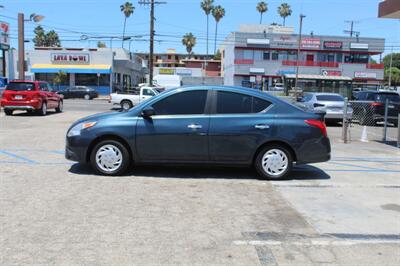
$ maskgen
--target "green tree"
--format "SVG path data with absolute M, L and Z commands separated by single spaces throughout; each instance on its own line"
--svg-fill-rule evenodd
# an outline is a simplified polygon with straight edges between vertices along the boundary
M 122 47 L 124 46 L 125 32 L 126 28 L 126 24 L 127 18 L 129 18 L 133 13 L 135 8 L 131 2 L 127 2 L 124 4 L 119 6 L 121 11 L 124 15 L 124 19 L 123 34 L 122 43 Z
M 217 41 L 218 25 L 220 21 L 225 15 L 225 10 L 222 6 L 218 5 L 219 6 L 215 6 L 212 11 L 212 14 L 214 18 L 216 23 L 215 30 L 214 51 L 214 55 L 216 53 Z
M 286 17 L 290 16 L 292 14 L 292 10 L 289 4 L 285 3 L 282 3 L 278 8 L 278 13 L 283 19 L 283 26 L 285 26 Z
M 58 71 L 60 72 L 56 73 L 53 79 L 53 83 L 57 86 L 58 89 L 60 85 L 61 84 L 67 83 L 66 82 L 67 80 L 67 76 L 68 77 L 66 73 L 62 71 Z
M 214 56 L 214 60 L 221 60 L 221 54 L 220 50 L 217 50 L 217 51 Z
M 106 48 L 106 44 L 104 42 L 100 41 L 97 42 L 97 47 L 100 48 Z
M 262 24 L 263 14 L 264 13 L 269 10 L 268 9 L 267 3 L 266 3 L 263 1 L 262 1 L 258 3 L 256 7 L 257 10 L 260 14 L 260 24 Z
M 385 69 L 385 74 L 384 79 L 386 84 L 390 84 L 389 83 L 390 70 L 392 72 L 391 77 L 391 86 L 400 86 L 400 68 L 394 67 L 390 68 Z
M 45 46 L 48 47 L 60 47 L 61 45 L 61 43 L 58 35 L 53 29 L 46 34 Z
M 41 26 L 37 26 L 36 28 L 35 26 L 34 32 L 35 36 L 33 40 L 35 46 L 37 47 L 41 47 L 45 46 L 46 35 L 44 30 Z
M 196 37 L 190 32 L 185 34 L 182 39 L 182 44 L 186 46 L 186 50 L 188 53 L 189 57 L 191 56 L 193 47 L 196 45 Z
M 395 67 L 400 69 L 400 53 L 393 53 L 393 59 L 392 57 L 393 62 L 392 63 L 392 67 Z M 387 54 L 383 59 L 383 61 L 385 68 L 389 68 L 390 66 L 391 54 Z
M 201 7 L 205 14 L 207 18 L 207 28 L 206 45 L 206 49 L 207 57 L 209 52 L 208 46 L 209 42 L 209 16 L 213 9 L 213 6 L 214 0 L 203 0 L 201 3 Z

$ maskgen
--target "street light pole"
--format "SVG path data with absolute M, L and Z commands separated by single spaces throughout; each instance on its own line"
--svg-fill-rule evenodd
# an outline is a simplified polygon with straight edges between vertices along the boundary
M 390 60 L 389 73 L 389 84 L 388 82 L 389 89 L 390 89 L 392 81 L 392 72 L 393 56 L 393 47 L 392 45 L 391 52 Z
M 302 28 L 303 20 L 306 16 L 302 14 L 300 14 L 300 26 L 299 30 L 298 47 L 297 53 L 296 68 L 296 74 L 295 83 L 295 87 L 297 90 L 298 83 L 299 67 L 299 63 L 301 47 L 302 32 Z
M 25 57 L 24 44 L 24 14 L 19 12 L 18 17 L 18 77 L 21 81 L 25 79 L 25 60 L 24 55 Z

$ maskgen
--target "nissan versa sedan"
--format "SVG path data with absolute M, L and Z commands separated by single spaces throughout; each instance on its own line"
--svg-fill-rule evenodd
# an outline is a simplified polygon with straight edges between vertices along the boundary
M 201 86 L 179 88 L 166 91 L 140 104 L 126 112 L 116 112 L 93 115 L 77 121 L 68 130 L 66 140 L 66 158 L 83 163 L 89 163 L 97 173 L 105 175 L 119 175 L 125 172 L 130 165 L 178 163 L 237 166 L 254 166 L 262 178 L 271 179 L 285 178 L 291 171 L 293 163 L 300 164 L 322 162 L 330 160 L 330 144 L 324 122 L 324 113 L 306 112 L 280 99 L 256 90 L 236 87 L 213 87 Z

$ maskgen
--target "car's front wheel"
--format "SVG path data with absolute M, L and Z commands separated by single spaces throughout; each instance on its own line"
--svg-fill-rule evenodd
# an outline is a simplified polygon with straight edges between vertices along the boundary
M 133 107 L 133 105 L 131 101 L 127 100 L 123 100 L 121 103 L 121 107 L 123 111 L 127 111 Z
M 98 143 L 94 148 L 91 153 L 90 160 L 91 165 L 98 173 L 111 176 L 123 174 L 128 168 L 130 163 L 130 157 L 129 153 L 127 149 L 123 144 L 118 141 L 114 140 L 105 140 Z
M 63 111 L 63 101 L 60 100 L 57 107 L 55 108 L 57 109 L 55 109 L 57 113 L 59 113 Z
M 258 154 L 255 161 L 255 168 L 262 178 L 269 179 L 282 179 L 286 177 L 292 170 L 293 160 L 291 152 L 284 147 L 280 145 L 268 145 L 261 150 Z
M 47 114 L 47 103 L 45 102 L 43 102 L 41 107 L 38 112 L 39 115 L 44 116 Z
M 85 100 L 91 100 L 91 98 L 89 94 L 85 94 L 84 97 Z

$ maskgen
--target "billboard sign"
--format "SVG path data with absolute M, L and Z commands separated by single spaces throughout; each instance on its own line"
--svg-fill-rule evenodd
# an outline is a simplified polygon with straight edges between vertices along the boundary
M 322 70 L 321 73 L 323 76 L 341 76 L 342 74 L 342 72 L 337 70 Z
M 354 73 L 354 77 L 357 78 L 372 79 L 376 79 L 377 77 L 377 73 L 369 72 L 361 72 L 357 71 Z
M 9 24 L 5 22 L 0 21 L 0 48 L 3 50 L 8 50 L 10 46 L 9 33 Z
M 319 49 L 321 45 L 321 40 L 318 38 L 303 38 L 301 41 L 301 48 L 306 48 Z
M 343 47 L 343 42 L 337 41 L 324 41 L 323 46 L 326 49 L 342 49 Z
M 52 53 L 51 56 L 51 61 L 52 63 L 61 64 L 88 64 L 90 61 L 90 57 L 88 53 Z

